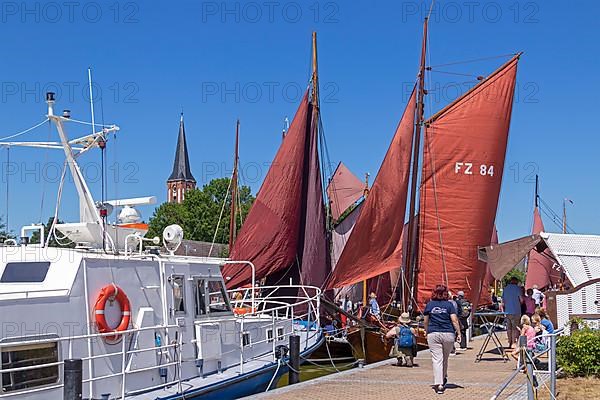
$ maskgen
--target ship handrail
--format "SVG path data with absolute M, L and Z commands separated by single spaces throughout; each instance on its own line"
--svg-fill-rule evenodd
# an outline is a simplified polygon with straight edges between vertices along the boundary
M 228 321 L 235 321 L 240 324 L 239 346 L 240 360 L 239 366 L 241 374 L 249 361 L 275 359 L 276 346 L 288 337 L 296 334 L 298 330 L 306 330 L 306 342 L 302 348 L 306 349 L 310 340 L 321 334 L 318 324 L 313 326 L 310 322 L 318 320 L 320 289 L 315 287 L 304 287 L 297 285 L 282 288 L 292 287 L 301 288 L 301 293 L 295 296 L 276 296 L 277 289 L 282 287 L 262 287 L 261 289 L 271 290 L 266 297 L 257 297 L 251 312 L 241 315 L 232 315 L 203 319 L 194 321 L 193 326 Z M 107 359 L 118 356 L 122 357 L 121 370 L 102 375 L 91 375 L 82 380 L 85 384 L 121 376 L 121 398 L 136 391 L 127 391 L 127 377 L 133 374 L 179 365 L 180 369 L 183 362 L 181 351 L 178 352 L 179 356 L 175 358 L 167 358 L 152 365 L 134 369 L 130 359 L 135 354 L 151 351 L 162 351 L 173 348 L 180 348 L 185 344 L 194 344 L 198 341 L 194 339 L 183 342 L 183 336 L 179 334 L 179 339 L 176 343 L 127 349 L 131 342 L 125 338 L 145 331 L 164 332 L 183 329 L 177 324 L 159 324 L 147 327 L 138 327 L 119 332 L 121 338 L 121 351 L 80 357 L 85 361 Z M 103 338 L 116 335 L 114 332 L 96 333 L 66 336 L 34 334 L 17 338 L 6 338 L 0 344 L 0 351 L 13 347 L 51 343 L 67 343 L 69 357 L 71 357 L 74 342 Z M 273 347 L 267 351 L 244 358 L 244 323 L 253 322 L 253 329 L 273 329 L 272 337 L 250 342 L 251 347 L 273 342 Z M 38 387 L 15 390 L 14 392 L 0 393 L 0 398 L 31 393 L 60 388 L 64 385 L 60 383 Z M 64 360 L 4 370 L 0 364 L 0 374 L 40 369 L 64 365 Z M 177 380 L 161 383 L 153 388 L 167 387 L 182 382 Z M 276 329 L 282 326 L 283 322 L 291 324 L 291 330 L 285 330 L 279 334 Z M 302 320 L 308 320 L 309 324 L 299 328 L 297 323 Z M 239 349 L 233 349 L 221 354 L 235 353 Z M 308 295 L 313 290 L 315 295 Z M 259 323 L 264 318 L 265 324 Z M 297 314 L 294 310 L 302 310 Z M 286 302 L 293 299 L 298 301 Z

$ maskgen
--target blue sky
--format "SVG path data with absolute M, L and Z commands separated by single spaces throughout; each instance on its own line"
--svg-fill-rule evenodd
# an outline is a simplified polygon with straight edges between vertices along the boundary
M 98 88 L 96 99 L 96 121 L 115 122 L 122 128 L 116 143 L 109 144 L 109 198 L 157 195 L 160 201 L 165 201 L 165 181 L 171 171 L 179 118 L 183 107 L 193 173 L 200 184 L 230 173 L 236 117 L 241 119 L 241 160 L 246 182 L 256 191 L 279 144 L 284 116 L 292 117 L 309 76 L 311 31 L 318 31 L 323 122 L 332 164 L 342 159 L 359 177 L 368 172 L 375 176 L 401 113 L 417 70 L 425 3 L 417 1 L 280 1 L 267 2 L 176 1 L 128 2 L 3 2 L 0 12 L 0 28 L 2 32 L 0 74 L 0 138 L 43 121 L 45 111 L 44 92 L 51 88 L 58 93 L 57 109 L 70 108 L 74 118 L 90 120 L 86 91 L 87 67 L 91 65 Z M 528 233 L 533 205 L 533 174 L 541 175 L 541 196 L 558 212 L 565 196 L 575 201 L 568 209 L 570 226 L 578 233 L 600 233 L 600 212 L 596 205 L 599 138 L 593 119 L 600 83 L 597 58 L 599 43 L 595 17 L 600 6 L 591 1 L 574 4 L 545 1 L 496 2 L 438 1 L 430 25 L 430 58 L 433 65 L 524 51 L 519 68 L 518 85 L 497 222 L 501 241 Z M 17 169 L 10 177 L 10 226 L 15 231 L 20 225 L 47 219 L 53 212 L 57 186 L 56 172 L 63 158 L 59 151 L 13 149 L 10 156 Z M 474 80 L 468 76 L 431 74 L 431 112 L 452 100 Z M 503 62 L 502 58 L 448 67 L 448 71 L 483 76 Z M 96 177 L 99 153 L 86 155 L 82 162 L 97 198 L 101 187 Z M 70 186 L 65 193 L 61 213 L 62 219 L 77 220 L 74 192 Z M 57 137 L 44 126 L 20 138 L 27 141 Z M 1 177 L 0 215 L 5 214 L 5 176 Z M 88 133 L 84 128 L 73 127 L 70 136 Z M 6 162 L 6 150 L 1 149 L 0 162 Z M 546 217 L 547 230 L 557 229 Z M 142 209 L 147 218 L 152 208 Z

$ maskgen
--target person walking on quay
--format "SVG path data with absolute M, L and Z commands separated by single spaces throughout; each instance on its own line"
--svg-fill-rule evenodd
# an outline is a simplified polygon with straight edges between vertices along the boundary
M 417 352 L 416 331 L 415 329 L 409 326 L 411 320 L 408 312 L 403 312 L 398 319 L 398 325 L 389 330 L 386 335 L 387 339 L 395 337 L 394 345 L 390 352 L 390 357 L 397 357 L 397 366 L 402 366 L 403 362 L 407 367 L 413 367 L 413 362 Z
M 427 304 L 424 311 L 424 327 L 427 333 L 427 340 L 432 359 L 434 382 L 436 393 L 443 394 L 447 380 L 448 359 L 451 351 L 454 346 L 455 339 L 460 340 L 461 336 L 460 328 L 456 308 L 448 300 L 448 290 L 446 286 L 442 285 L 437 285 L 432 293 L 431 299 Z
M 469 320 L 471 312 L 472 307 L 470 302 L 465 298 L 464 291 L 458 291 L 457 295 L 458 295 L 456 302 L 457 304 L 457 313 L 460 324 L 461 335 L 460 346 L 460 350 L 463 351 L 467 349 L 467 339 L 466 332 L 468 328 L 469 324 Z
M 504 289 L 502 296 L 504 307 L 504 311 L 506 314 L 506 318 L 507 332 L 509 347 L 513 348 L 519 336 L 519 326 L 521 314 L 521 304 L 520 299 L 521 293 L 521 289 L 519 285 L 519 281 L 516 277 L 512 277 L 509 284 Z

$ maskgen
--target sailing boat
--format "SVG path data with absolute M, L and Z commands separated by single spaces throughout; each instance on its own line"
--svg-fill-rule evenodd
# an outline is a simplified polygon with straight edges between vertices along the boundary
M 301 282 L 305 285 L 321 287 L 330 271 L 329 249 L 326 230 L 326 214 L 324 202 L 318 149 L 320 122 L 316 37 L 313 32 L 312 71 L 311 84 L 303 96 L 296 113 L 241 229 L 231 249 L 230 260 L 251 261 L 255 266 L 256 280 L 275 285 Z M 224 266 L 223 273 L 230 289 L 250 284 L 252 275 L 251 271 L 236 264 Z
M 352 284 L 402 267 L 397 284 L 402 294 L 403 307 L 417 315 L 429 299 L 432 289 L 441 282 L 454 291 L 463 290 L 477 307 L 486 267 L 477 257 L 477 246 L 489 242 L 492 235 L 502 176 L 515 86 L 517 64 L 521 53 L 516 54 L 503 65 L 464 94 L 428 119 L 424 119 L 425 71 L 432 68 L 425 66 L 428 22 L 426 17 L 424 24 L 422 51 L 418 79 L 396 132 L 354 229 L 335 269 L 327 282 L 328 289 Z M 378 332 L 362 332 L 348 336 L 349 341 L 360 334 L 366 360 L 370 362 L 387 357 L 386 344 Z M 389 223 L 405 215 L 410 174 L 410 190 L 408 238 L 406 248 L 402 245 L 403 223 Z M 421 147 L 421 133 L 422 129 L 424 142 Z M 417 214 L 417 188 L 419 193 Z M 421 177 L 418 185 L 420 166 Z

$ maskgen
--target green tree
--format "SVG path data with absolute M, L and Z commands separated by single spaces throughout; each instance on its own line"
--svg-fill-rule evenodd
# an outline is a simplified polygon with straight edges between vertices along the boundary
M 514 268 L 511 270 L 504 276 L 503 281 L 504 286 L 508 285 L 513 277 L 516 277 L 519 281 L 520 283 L 524 284 L 525 282 L 525 273 L 518 269 Z
M 14 238 L 7 229 L 2 217 L 0 215 L 0 243 L 1 243 L 8 239 Z
M 191 190 L 186 193 L 184 201 L 180 204 L 170 203 L 164 203 L 155 210 L 149 222 L 149 231 L 147 237 L 161 236 L 167 225 L 176 224 L 183 226 L 185 239 L 212 242 L 220 216 L 221 220 L 216 237 L 216 243 L 228 243 L 229 237 L 229 218 L 231 206 L 231 197 L 227 192 L 230 182 L 230 178 L 218 178 L 212 180 L 200 189 Z M 238 230 L 241 226 L 239 214 L 245 219 L 254 200 L 249 187 L 243 186 L 238 190 L 240 206 L 236 212 L 237 216 L 236 220 Z M 222 208 L 225 201 L 225 209 Z
M 51 247 L 59 247 L 74 248 L 76 244 L 71 242 L 67 239 L 65 239 L 65 244 L 58 243 L 53 234 L 53 236 L 50 238 L 49 245 Z M 44 232 L 45 240 L 47 240 L 54 217 L 49 217 L 48 221 L 44 226 Z M 40 235 L 38 231 L 36 231 L 31 235 L 30 243 L 35 244 L 40 243 Z M 61 224 L 63 223 L 59 218 L 56 224 Z

